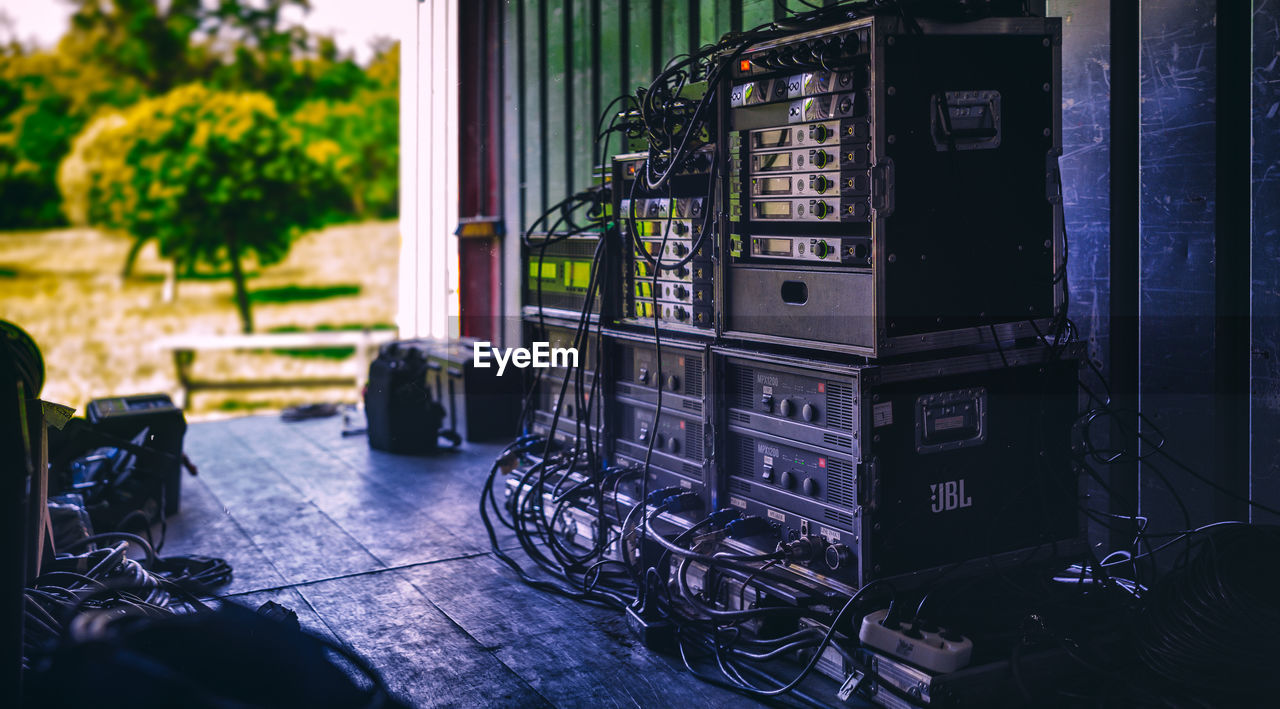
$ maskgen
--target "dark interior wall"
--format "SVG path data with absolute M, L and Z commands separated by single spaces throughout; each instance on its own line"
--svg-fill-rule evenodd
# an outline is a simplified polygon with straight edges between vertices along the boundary
M 1252 25 L 1253 35 L 1251 83 L 1252 95 L 1252 206 L 1250 299 L 1251 303 L 1250 391 L 1251 395 L 1251 492 L 1274 507 L 1280 507 L 1280 7 L 1276 3 L 1258 2 Z M 1264 514 L 1255 515 L 1255 519 L 1280 522 L 1276 516 Z
M 1216 3 L 1212 0 L 1150 0 L 1113 7 L 1104 0 L 1051 0 L 1049 11 L 1064 18 L 1064 177 L 1066 222 L 1071 241 L 1070 281 L 1072 314 L 1122 405 L 1137 404 L 1151 422 L 1142 431 L 1152 441 L 1163 439 L 1168 458 L 1143 447 L 1144 460 L 1136 466 L 1115 466 L 1111 482 L 1124 498 L 1137 497 L 1136 506 L 1123 500 L 1112 509 L 1151 517 L 1154 530 L 1178 529 L 1226 518 L 1276 519 L 1235 499 L 1247 496 L 1272 507 L 1280 507 L 1280 350 L 1280 243 L 1277 239 L 1277 159 L 1280 149 L 1277 126 L 1277 14 L 1264 3 Z M 1117 434 L 1110 442 L 1134 450 L 1136 441 Z M 1130 385 L 1137 397 L 1131 402 L 1123 399 Z
M 1140 375 L 1139 406 L 1152 422 L 1142 429 L 1158 440 L 1157 427 L 1167 440 L 1165 448 L 1196 471 L 1215 471 L 1214 433 L 1215 215 L 1215 115 L 1217 55 L 1214 0 L 1148 0 L 1141 5 L 1140 204 Z M 1153 518 L 1153 527 L 1159 531 L 1186 528 L 1214 519 L 1214 495 L 1204 484 L 1159 457 L 1142 462 L 1139 507 Z M 1181 507 L 1162 478 L 1167 478 L 1188 510 L 1184 518 Z
M 1064 222 L 1068 243 L 1068 284 L 1069 312 L 1088 348 L 1088 356 L 1100 370 L 1109 375 L 1111 305 L 1110 294 L 1110 163 L 1111 79 L 1110 26 L 1107 0 L 1050 0 L 1047 13 L 1063 19 L 1062 69 L 1063 95 L 1062 123 L 1064 152 L 1059 162 L 1062 177 Z M 1104 511 L 1109 507 L 1107 492 L 1096 480 L 1086 479 L 1087 506 Z M 1096 529 L 1092 535 L 1102 541 L 1104 529 Z
M 1069 239 L 1068 280 L 1070 291 L 1070 313 L 1097 364 L 1103 366 L 1108 343 L 1107 330 L 1109 308 L 1109 268 L 1110 54 L 1107 0 L 1058 0 L 1049 3 L 1049 13 L 1063 19 L 1063 153 L 1060 164 L 1063 181 L 1064 212 Z
M 1141 508 L 1158 530 L 1183 527 L 1181 505 L 1164 488 L 1166 475 L 1184 503 L 1192 526 L 1219 519 L 1277 520 L 1277 516 L 1246 506 L 1240 497 L 1280 508 L 1277 478 L 1280 437 L 1276 391 L 1277 288 L 1275 176 L 1267 171 L 1276 165 L 1276 16 L 1264 3 L 1222 2 L 1207 0 L 1147 0 L 1141 4 L 1141 249 L 1140 404 L 1166 441 L 1165 449 L 1178 460 L 1158 456 L 1142 461 Z
M 1241 124 L 1219 127 L 1219 71 L 1219 44 L 1218 9 L 1214 0 L 1146 0 L 1133 6 L 1131 42 L 1119 56 L 1111 45 L 1115 7 L 1106 0 L 1049 0 L 1049 13 L 1063 18 L 1064 211 L 1070 243 L 1069 278 L 1072 314 L 1095 362 L 1110 377 L 1130 382 L 1143 409 L 1166 438 L 1166 451 L 1223 487 L 1251 494 L 1264 503 L 1280 507 L 1280 226 L 1280 162 L 1277 11 L 1262 2 L 1252 22 L 1252 111 Z M 735 30 L 771 21 L 782 12 L 771 0 L 537 0 L 505 4 L 503 48 L 507 97 L 503 177 L 505 222 L 513 233 L 570 192 L 587 187 L 602 150 L 592 142 L 598 115 L 613 98 L 644 84 L 669 58 Z M 1159 456 L 1145 460 L 1139 471 L 1119 467 L 1112 481 L 1141 499 L 1140 510 L 1168 530 L 1184 526 L 1183 513 L 1160 476 L 1165 475 L 1184 499 L 1192 525 L 1244 511 L 1224 495 Z M 1247 135 L 1252 121 L 1252 188 L 1243 228 L 1216 210 L 1221 190 L 1219 147 L 1223 135 Z M 1232 307 L 1230 285 L 1247 273 L 1245 352 L 1226 347 L 1223 324 Z M 1251 396 L 1236 407 L 1224 390 L 1238 373 L 1250 373 Z M 1128 86 L 1128 112 L 1115 113 L 1113 91 Z M 1113 188 L 1134 183 L 1123 204 L 1112 204 Z M 1112 167 L 1129 147 L 1136 151 L 1117 177 Z M 1118 302 L 1122 317 L 1131 300 L 1134 319 L 1116 318 Z M 1232 189 L 1232 212 L 1237 215 L 1240 189 Z M 1241 462 L 1232 463 L 1230 453 L 1245 448 Z M 1123 119 L 1119 135 L 1112 135 L 1116 118 Z M 1096 498 L 1090 505 L 1103 510 L 1108 503 Z M 1133 214 L 1132 230 L 1124 227 L 1126 214 Z M 518 280 L 508 276 L 507 288 L 518 288 Z

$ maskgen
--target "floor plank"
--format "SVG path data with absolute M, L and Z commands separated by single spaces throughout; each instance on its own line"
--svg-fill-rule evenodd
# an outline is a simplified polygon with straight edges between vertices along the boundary
M 449 496 L 442 495 L 437 480 L 452 476 L 446 462 L 402 456 L 388 456 L 373 465 L 369 461 L 345 463 L 306 434 L 309 430 L 337 434 L 329 421 L 302 421 L 285 426 L 283 432 L 265 428 L 252 418 L 229 423 L 229 429 L 241 437 L 245 445 L 258 456 L 270 459 L 275 470 L 304 496 L 338 524 L 386 567 L 434 560 L 485 550 L 468 537 L 452 533 L 464 515 L 448 513 L 457 506 L 443 503 Z M 346 440 L 339 443 L 364 445 L 362 440 Z M 478 486 L 469 492 L 478 500 Z M 422 500 L 431 500 L 433 504 L 422 504 Z
M 180 555 L 202 555 L 225 558 L 233 562 L 233 579 L 230 585 L 218 589 L 219 593 L 236 593 L 285 585 L 286 581 L 272 562 L 240 525 L 232 514 L 210 490 L 205 477 L 183 476 L 180 513 L 167 520 L 167 530 L 161 552 L 163 556 Z
M 407 503 L 410 509 L 403 512 L 407 525 L 425 521 L 448 531 L 439 537 L 420 536 L 419 548 L 413 553 L 402 555 L 389 552 L 388 564 L 400 564 L 467 553 L 487 552 L 491 548 L 484 533 L 461 535 L 453 534 L 452 530 L 478 525 L 478 506 L 480 491 L 494 459 L 501 451 L 504 445 L 464 443 L 458 451 L 444 450 L 432 456 L 402 456 L 371 449 L 365 436 L 341 436 L 341 421 L 337 418 L 300 422 L 294 429 L 334 459 L 342 462 L 353 474 L 386 491 L 389 496 Z M 496 523 L 501 548 L 517 547 L 514 535 Z M 443 553 L 432 547 L 444 545 Z
M 277 458 L 255 454 L 228 425 L 193 426 L 188 436 L 187 454 L 206 471 L 203 478 L 211 491 L 286 582 L 293 583 L 322 579 L 381 568 L 383 564 L 346 531 L 279 474 L 275 468 Z
M 390 571 L 304 585 L 297 590 L 343 642 L 368 660 L 396 694 L 416 706 L 446 707 L 451 706 L 518 706 L 527 707 L 550 706 L 542 696 L 439 610 L 410 583 L 400 576 L 400 572 Z
M 592 607 L 525 587 L 494 558 L 486 556 L 412 568 L 399 572 L 452 619 L 495 652 L 502 661 L 557 706 L 589 705 L 604 707 L 698 706 L 720 707 L 753 705 L 737 695 L 708 685 L 676 669 L 670 661 L 637 645 L 620 612 Z

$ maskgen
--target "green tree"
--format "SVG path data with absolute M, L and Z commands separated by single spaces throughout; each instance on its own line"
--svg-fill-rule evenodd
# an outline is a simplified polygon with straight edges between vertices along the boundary
M 350 194 L 356 216 L 364 218 L 391 218 L 397 214 L 398 192 L 398 96 L 384 92 L 366 91 L 347 102 L 314 101 L 303 105 L 289 120 L 302 131 L 310 157 L 332 168 Z
M 312 157 L 331 166 L 351 195 L 356 215 L 365 218 L 391 218 L 398 213 L 399 88 L 398 83 L 399 43 L 383 43 L 366 72 L 369 85 L 345 101 L 323 99 L 306 102 L 288 118 L 300 129 Z
M 303 27 L 286 25 L 283 16 L 290 7 L 309 11 L 309 0 L 75 0 L 65 0 L 74 6 L 68 38 L 74 40 L 80 58 L 102 65 L 113 74 L 138 82 L 152 95 L 162 94 L 182 84 L 200 81 L 228 89 L 266 89 L 280 81 L 288 82 L 293 58 L 306 52 L 310 39 Z
M 54 51 L 33 51 L 12 40 L 0 44 L 0 205 L 0 228 L 46 227 L 64 224 L 63 215 L 77 212 L 79 207 L 61 205 L 57 171 L 72 146 L 72 140 L 99 113 L 128 106 L 145 97 L 166 93 L 174 86 L 197 83 L 225 91 L 263 91 L 271 97 L 282 115 L 293 114 L 303 103 L 327 102 L 334 110 L 311 108 L 312 123 L 294 123 L 318 144 L 310 150 L 317 155 L 328 155 L 350 192 L 360 201 L 360 215 L 394 215 L 396 103 L 388 90 L 388 74 L 395 80 L 386 45 L 367 72 L 339 49 L 330 37 L 310 35 L 287 20 L 287 9 L 308 9 L 310 0 L 61 0 L 74 6 L 72 26 Z M 352 103 L 369 103 L 367 117 Z M 126 276 L 137 250 L 126 261 Z
M 74 226 L 89 226 L 90 191 L 93 181 L 92 172 L 107 158 L 102 151 L 108 146 L 102 138 L 103 131 L 119 129 L 127 123 L 120 112 L 105 112 L 90 122 L 74 140 L 71 151 L 62 162 L 58 171 L 58 186 L 62 194 L 62 207 L 67 220 Z M 128 275 L 127 267 L 124 275 Z
M 81 58 L 104 65 L 116 75 L 138 81 L 154 96 L 182 84 L 200 82 L 225 91 L 258 90 L 271 95 L 280 111 L 288 114 L 305 101 L 315 99 L 345 100 L 370 82 L 351 57 L 340 54 L 331 38 L 309 35 L 303 27 L 287 23 L 286 14 L 291 9 L 310 10 L 308 0 L 68 0 L 75 6 L 69 38 L 75 38 Z
M 56 171 L 73 138 L 99 106 L 131 104 L 141 93 L 134 82 L 112 78 L 100 65 L 76 61 L 65 52 L 30 52 L 17 44 L 0 49 L 0 205 L 0 228 L 23 228 L 57 226 L 64 223 L 60 211 Z
M 79 127 L 80 121 L 67 116 L 65 99 L 57 96 L 44 96 L 30 102 L 22 101 L 22 87 L 0 81 L 0 203 L 5 207 L 0 212 L 0 228 L 58 226 L 62 221 L 58 206 L 58 196 L 53 173 L 59 157 Z
M 145 0 L 70 0 L 75 7 L 71 19 L 71 31 L 69 35 L 78 47 L 82 58 L 105 67 L 114 75 L 129 78 L 142 84 L 149 93 L 160 93 L 198 77 L 193 76 L 192 38 L 206 22 L 206 12 L 200 0 L 170 0 L 164 3 Z
M 195 84 L 141 102 L 123 112 L 120 124 L 99 126 L 97 134 L 82 146 L 82 179 L 88 182 L 87 215 L 89 223 L 127 233 L 139 240 L 157 239 L 161 254 L 181 265 L 203 263 L 216 267 L 230 265 L 234 280 L 236 301 L 244 332 L 254 330 L 243 261 L 250 258 L 265 266 L 283 259 L 298 232 L 324 224 L 335 210 L 342 210 L 345 195 L 328 167 L 308 157 L 297 134 L 282 123 L 270 98 L 260 93 L 216 92 Z M 64 191 L 75 191 L 76 186 L 64 184 Z
M 317 100 L 347 101 L 357 92 L 372 85 L 364 70 L 356 63 L 351 55 L 339 52 L 332 38 L 325 36 L 304 37 L 287 47 L 264 48 L 252 42 L 239 44 L 214 72 L 209 82 L 213 86 L 229 90 L 253 89 L 266 92 L 275 100 L 278 108 L 284 114 L 291 113 L 305 102 Z

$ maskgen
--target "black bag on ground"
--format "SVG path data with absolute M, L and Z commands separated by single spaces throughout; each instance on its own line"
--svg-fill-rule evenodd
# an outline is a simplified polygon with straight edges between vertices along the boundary
M 456 446 L 461 441 L 455 432 L 440 430 L 445 414 L 443 406 L 435 400 L 426 386 L 427 361 L 422 351 L 410 342 L 394 342 L 384 346 L 370 366 L 369 378 L 364 395 L 369 443 L 374 449 L 403 454 L 423 454 L 437 451 L 439 437 L 446 437 Z

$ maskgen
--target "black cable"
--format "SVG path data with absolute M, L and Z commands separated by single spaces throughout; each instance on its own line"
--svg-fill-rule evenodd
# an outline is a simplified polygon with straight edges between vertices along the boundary
M 652 317 L 653 322 L 655 379 L 657 383 L 652 426 L 646 445 L 645 454 L 641 469 L 642 478 L 640 499 L 638 505 L 642 510 L 648 498 L 648 489 L 652 454 L 657 437 L 662 414 L 663 382 L 660 327 L 661 317 L 660 305 L 658 300 L 660 267 L 655 267 L 652 273 L 650 294 L 653 308 Z M 662 238 L 658 250 L 658 261 L 665 250 L 676 208 L 669 184 L 667 197 L 670 219 L 666 220 Z M 639 545 L 642 562 L 649 525 L 647 519 L 640 527 Z M 644 606 L 647 584 L 638 584 L 635 602 L 637 607 Z M 631 207 L 634 213 L 634 202 Z
M 70 554 L 85 546 L 106 540 L 124 540 L 137 545 L 146 555 L 148 566 L 154 564 L 157 558 L 155 551 L 147 540 L 135 534 L 124 532 L 105 532 L 80 539 L 64 547 L 62 553 Z
M 764 690 L 743 686 L 735 682 L 730 682 L 698 672 L 689 663 L 683 640 L 677 643 L 682 662 L 687 670 L 707 682 L 754 697 L 775 697 L 784 694 L 798 686 L 812 671 L 823 654 L 826 646 L 830 644 L 840 622 L 856 603 L 872 589 L 882 585 L 880 581 L 873 581 L 855 592 L 835 615 L 822 639 L 815 648 L 812 656 L 798 675 L 786 684 L 774 689 Z
M 1231 525 L 1217 528 L 1203 540 L 1198 554 L 1189 564 L 1170 573 L 1165 582 L 1153 587 L 1140 624 L 1138 654 L 1144 665 L 1164 682 L 1181 691 L 1223 703 L 1248 703 L 1271 695 L 1274 677 L 1274 638 L 1280 631 L 1280 596 L 1274 592 L 1280 577 L 1273 565 L 1258 560 L 1280 558 L 1280 528 L 1260 525 Z
M 596 592 L 591 593 L 579 592 L 571 588 L 566 588 L 557 583 L 533 578 L 512 558 L 501 549 L 497 539 L 496 533 L 488 514 L 488 496 L 482 496 L 480 507 L 481 517 L 490 540 L 491 549 L 495 556 L 514 571 L 522 582 L 534 588 L 554 593 L 571 599 L 593 604 L 617 607 L 617 600 Z M 492 485 L 499 467 L 496 463 L 491 468 L 485 485 Z

